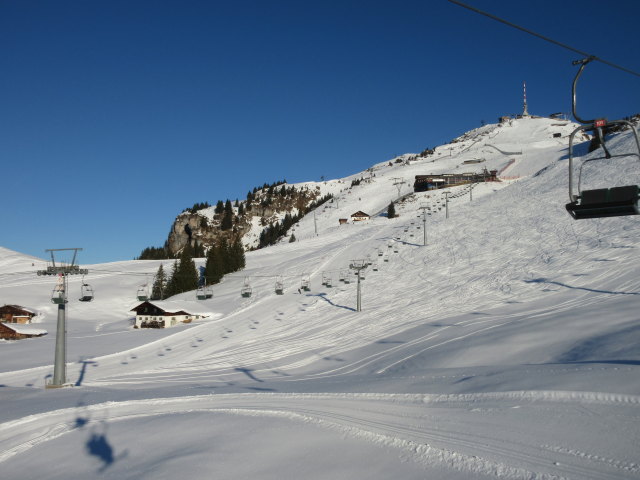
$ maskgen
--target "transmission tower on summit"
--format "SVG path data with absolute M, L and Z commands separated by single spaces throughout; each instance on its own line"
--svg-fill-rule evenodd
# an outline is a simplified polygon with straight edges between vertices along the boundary
M 523 110 L 522 117 L 529 117 L 530 115 L 528 112 L 527 105 L 526 86 L 526 82 L 523 82 Z

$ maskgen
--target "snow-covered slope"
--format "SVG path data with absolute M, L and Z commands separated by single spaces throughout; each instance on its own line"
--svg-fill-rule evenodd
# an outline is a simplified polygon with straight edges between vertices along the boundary
M 197 304 L 210 314 L 206 320 L 166 330 L 135 330 L 130 326 L 136 291 L 157 269 L 160 261 L 136 261 L 87 266 L 97 298 L 87 305 L 72 298 L 68 308 L 68 378 L 77 387 L 53 391 L 41 389 L 52 370 L 56 309 L 47 301 L 54 280 L 34 274 L 44 263 L 3 249 L 0 253 L 0 302 L 21 304 L 40 312 L 40 325 L 51 333 L 43 338 L 0 343 L 0 391 L 4 407 L 0 419 L 0 458 L 4 478 L 24 478 L 23 472 L 48 478 L 168 478 L 177 474 L 197 478 L 305 478 L 640 478 L 637 448 L 640 438 L 639 375 L 640 225 L 636 216 L 574 222 L 563 208 L 567 200 L 566 138 L 573 125 L 547 119 L 523 119 L 476 129 L 418 161 L 375 165 L 368 171 L 317 185 L 336 198 L 300 221 L 294 233 L 298 241 L 247 253 L 247 268 L 215 286 L 213 298 Z M 504 171 L 507 181 L 478 185 L 471 195 L 455 195 L 465 187 L 452 188 L 448 220 L 437 206 L 443 191 L 412 194 L 396 205 L 398 219 L 379 215 L 364 223 L 339 225 L 338 220 L 360 209 L 372 215 L 385 210 L 390 201 L 410 193 L 415 174 L 475 171 L 483 167 Z M 584 182 L 606 181 L 609 186 L 640 181 L 632 163 L 599 162 L 585 171 Z M 362 312 L 356 312 L 356 282 L 349 266 L 354 259 L 370 259 L 362 284 Z M 612 141 L 615 152 L 632 148 L 630 137 L 622 135 Z M 421 205 L 433 208 L 426 222 L 427 246 L 424 237 Z M 274 295 L 275 278 L 285 281 L 285 295 Z M 253 288 L 252 298 L 242 298 L 239 291 L 246 282 Z M 298 292 L 302 278 L 311 278 L 311 292 Z M 193 292 L 174 297 L 172 301 L 195 302 Z M 80 279 L 71 279 L 71 292 L 80 291 Z M 350 188 L 352 179 L 370 178 Z M 320 283 L 330 276 L 332 288 Z

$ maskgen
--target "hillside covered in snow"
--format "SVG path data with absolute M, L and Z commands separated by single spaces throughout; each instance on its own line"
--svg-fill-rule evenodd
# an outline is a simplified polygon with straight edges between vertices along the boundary
M 0 304 L 18 304 L 37 312 L 32 326 L 50 332 L 44 337 L 0 342 L 0 463 L 3 478 L 84 479 L 88 478 L 153 479 L 180 476 L 189 478 L 428 479 L 619 479 L 640 478 L 640 350 L 640 224 L 637 216 L 574 221 L 563 207 L 568 200 L 567 140 L 575 124 L 553 118 L 522 118 L 473 130 L 424 156 L 406 154 L 346 178 L 301 184 L 334 198 L 300 220 L 293 231 L 297 240 L 246 253 L 247 267 L 213 287 L 212 298 L 197 301 L 195 291 L 176 295 L 170 301 L 206 317 L 166 329 L 133 329 L 138 287 L 149 284 L 161 263 L 168 272 L 173 261 L 151 260 L 85 265 L 89 275 L 69 277 L 67 372 L 70 388 L 44 389 L 52 374 L 57 306 L 49 301 L 56 279 L 35 275 L 47 261 L 0 248 Z M 594 162 L 581 172 L 584 187 L 639 184 L 640 176 L 637 159 Z M 413 193 L 415 175 L 475 172 L 496 170 L 501 181 Z M 633 151 L 632 137 L 621 133 L 610 140 L 613 152 Z M 357 281 L 351 264 L 370 263 L 360 279 L 362 311 L 356 309 Z M 83 281 L 96 291 L 93 302 L 78 302 Z M 367 221 L 339 223 L 359 210 L 371 216 Z M 587 140 L 581 138 L 577 153 L 588 159 Z M 386 218 L 389 202 L 395 201 L 397 218 Z M 283 282 L 284 295 L 275 294 L 275 282 Z M 239 294 L 250 285 L 251 297 Z M 308 279 L 310 291 L 300 289 Z

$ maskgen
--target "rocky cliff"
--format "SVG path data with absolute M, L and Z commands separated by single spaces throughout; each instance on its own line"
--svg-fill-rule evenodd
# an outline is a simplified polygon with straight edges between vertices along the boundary
M 239 237 L 247 250 L 258 247 L 258 239 L 262 229 L 280 220 L 287 214 L 293 215 L 306 212 L 320 196 L 320 187 L 280 185 L 266 187 L 248 194 L 246 200 L 236 202 L 232 207 L 227 200 L 226 210 L 221 211 L 220 207 L 209 207 L 197 210 L 188 209 L 179 214 L 173 223 L 166 245 L 172 255 L 178 254 L 188 243 L 192 246 L 199 245 L 206 249 L 215 243 L 223 236 L 232 241 Z M 225 214 L 228 218 L 225 226 Z

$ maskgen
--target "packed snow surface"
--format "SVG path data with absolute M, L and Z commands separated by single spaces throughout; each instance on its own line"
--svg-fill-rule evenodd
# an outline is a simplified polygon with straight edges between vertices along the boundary
M 69 277 L 67 360 L 68 388 L 43 389 L 52 376 L 57 307 L 48 300 L 56 279 L 35 274 L 47 261 L 0 248 L 0 303 L 21 305 L 37 312 L 33 327 L 48 330 L 48 336 L 18 341 L 0 341 L 0 466 L 3 479 L 169 478 L 442 479 L 640 479 L 640 319 L 640 224 L 637 216 L 575 221 L 563 209 L 568 197 L 567 136 L 576 125 L 564 121 L 531 118 L 478 128 L 416 161 L 383 162 L 360 174 L 311 185 L 335 197 L 294 227 L 297 241 L 247 253 L 247 268 L 213 287 L 213 298 L 196 302 L 194 291 L 170 298 L 170 304 L 207 318 L 165 329 L 133 329 L 137 289 L 151 283 L 160 263 L 169 272 L 173 261 L 127 261 L 88 266 L 87 277 Z M 411 194 L 414 175 L 471 172 L 484 168 L 500 171 L 504 181 Z M 638 162 L 621 159 L 593 163 L 583 170 L 583 184 L 615 186 L 638 183 Z M 356 311 L 357 281 L 351 263 L 370 262 L 361 279 L 362 311 Z M 622 133 L 610 141 L 613 152 L 633 150 L 632 138 Z M 96 291 L 93 302 L 78 302 L 83 280 Z M 359 209 L 373 217 L 368 221 L 338 225 Z M 395 219 L 385 217 L 388 203 L 398 198 Z M 278 276 L 285 282 L 285 295 L 276 295 L 273 287 Z M 253 289 L 249 299 L 239 294 L 246 283 Z M 303 279 L 310 279 L 311 291 L 299 290 Z M 588 159 L 585 147 L 581 143 L 576 152 Z

